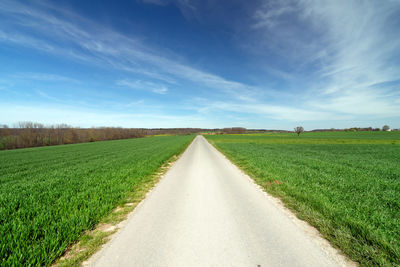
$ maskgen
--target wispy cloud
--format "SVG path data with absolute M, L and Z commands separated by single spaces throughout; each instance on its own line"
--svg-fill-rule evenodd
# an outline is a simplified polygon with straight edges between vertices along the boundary
M 2 104 L 0 107 L 0 114 L 9 114 L 8 118 L 1 118 L 1 124 L 13 125 L 16 121 L 38 121 L 45 124 L 56 124 L 62 122 L 75 126 L 77 121 L 83 122 L 76 126 L 86 127 L 98 126 L 115 126 L 144 128 L 173 127 L 205 127 L 205 125 L 210 125 L 215 126 L 214 123 L 206 118 L 196 115 L 171 115 L 148 113 L 150 112 L 142 113 L 128 114 L 123 112 L 107 111 L 100 109 L 90 109 L 67 105 L 57 106 L 49 104 L 43 105 L 28 105 Z
M 0 39 L 4 42 L 11 42 L 82 61 L 90 64 L 116 68 L 124 71 L 146 75 L 154 79 L 175 83 L 177 79 L 181 79 L 197 83 L 207 87 L 219 90 L 224 93 L 229 94 L 229 97 L 240 97 L 244 94 L 251 95 L 260 94 L 261 89 L 238 82 L 229 80 L 216 75 L 173 60 L 168 57 L 133 38 L 125 36 L 109 28 L 95 24 L 73 13 L 58 9 L 50 4 L 27 7 L 20 3 L 12 1 L 3 1 L 0 5 L 0 13 L 4 17 L 0 20 L 5 29 L 0 30 Z M 190 6 L 190 2 L 183 0 L 182 5 Z M 6 30 L 6 26 L 12 26 L 12 32 Z M 64 47 L 68 43 L 68 48 Z M 53 12 L 57 12 L 57 16 Z
M 49 73 L 41 73 L 28 72 L 24 73 L 18 73 L 11 75 L 11 78 L 17 79 L 32 80 L 42 81 L 57 82 L 59 82 L 80 83 L 81 82 L 77 80 L 72 78 L 61 75 Z
M 344 114 L 338 115 L 334 112 L 330 112 L 322 111 L 317 108 L 293 107 L 270 103 L 249 103 L 243 102 L 209 101 L 205 99 L 197 99 L 196 103 L 190 103 L 188 108 L 197 109 L 199 113 L 208 114 L 212 114 L 219 111 L 229 112 L 236 115 L 240 114 L 256 116 L 260 118 L 295 122 L 320 121 L 329 120 L 341 120 L 350 119 L 350 116 Z
M 253 20 L 242 26 L 242 32 L 236 32 L 236 38 L 242 40 L 243 32 L 253 37 L 245 53 L 253 55 L 257 49 L 263 69 L 277 80 L 268 85 L 260 86 L 257 80 L 265 81 L 264 77 L 256 77 L 251 84 L 245 77 L 251 75 L 245 71 L 243 76 L 231 78 L 197 67 L 179 54 L 153 46 L 139 35 L 127 35 L 107 26 L 97 24 L 65 8 L 60 8 L 51 2 L 22 2 L 3 0 L 0 4 L 0 42 L 27 47 L 68 60 L 119 72 L 118 76 L 110 79 L 113 85 L 160 94 L 167 94 L 163 98 L 181 92 L 186 88 L 189 100 L 194 101 L 199 94 L 206 99 L 193 105 L 193 109 L 197 109 L 199 117 L 189 117 L 195 120 L 206 114 L 211 119 L 213 112 L 220 111 L 230 115 L 250 114 L 281 121 L 352 120 L 368 117 L 398 117 L 400 113 L 400 71 L 398 58 L 400 43 L 400 20 L 397 15 L 400 10 L 400 3 L 396 1 L 363 1 L 342 0 L 326 2 L 307 0 L 262 1 L 253 6 Z M 199 8 L 204 1 L 173 0 L 169 1 L 141 0 L 145 3 L 161 5 L 175 3 L 185 17 L 197 16 L 205 9 Z M 22 78 L 45 82 L 65 82 L 76 83 L 81 82 L 58 73 L 18 73 Z M 50 101 L 52 96 L 42 91 L 35 92 Z M 124 106 L 129 107 L 143 104 L 134 101 Z M 287 88 L 286 82 L 292 84 L 293 90 Z M 262 52 L 268 54 L 263 62 Z
M 167 93 L 168 89 L 165 85 L 152 82 L 137 80 L 133 81 L 126 79 L 121 79 L 123 80 L 118 80 L 116 81 L 116 85 L 121 86 L 129 87 L 129 88 L 142 90 L 151 91 L 158 94 L 163 94 Z
M 136 107 L 140 105 L 144 104 L 144 100 L 136 100 L 138 101 L 133 101 L 126 104 L 125 103 L 125 107 Z
M 149 4 L 153 4 L 161 6 L 164 6 L 170 4 L 175 4 L 177 8 L 179 8 L 183 16 L 187 18 L 191 18 L 195 13 L 197 9 L 197 4 L 201 1 L 193 0 L 141 0 L 142 3 Z
M 289 54 L 291 59 L 298 58 L 293 63 L 312 71 L 310 76 L 312 80 L 308 82 L 307 89 L 304 93 L 302 99 L 311 107 L 328 112 L 348 114 L 355 116 L 363 115 L 390 116 L 399 116 L 400 108 L 395 102 L 400 96 L 399 87 L 385 86 L 395 80 L 399 86 L 400 69 L 398 67 L 399 61 L 393 59 L 393 55 L 400 54 L 400 21 L 396 15 L 400 10 L 400 3 L 396 1 L 336 1 L 324 2 L 311 0 L 295 1 L 288 0 L 264 4 L 263 8 L 255 12 L 253 28 L 258 32 L 264 31 L 269 41 L 272 36 L 277 37 L 277 44 L 283 44 L 286 50 L 293 49 L 296 55 Z
M 55 102 L 59 102 L 61 101 L 57 98 L 53 96 L 51 96 L 44 92 L 40 90 L 36 90 L 37 94 L 44 98 L 45 98 L 54 102 L 55 100 Z
M 281 18 L 285 15 L 290 15 L 290 13 L 295 13 L 297 10 L 297 8 L 294 1 L 280 0 L 282 1 L 267 1 L 263 4 L 262 8 L 255 11 L 254 18 L 256 22 L 251 26 L 256 29 L 261 28 L 266 28 L 270 29 L 275 28 L 285 21 Z

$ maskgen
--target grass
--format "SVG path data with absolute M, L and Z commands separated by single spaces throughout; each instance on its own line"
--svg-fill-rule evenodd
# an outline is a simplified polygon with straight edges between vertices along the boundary
M 0 151 L 0 265 L 49 265 L 63 254 L 67 248 L 79 240 L 84 243 L 93 238 L 91 247 L 102 242 L 102 232 L 91 238 L 83 233 L 93 229 L 97 223 L 108 216 L 109 220 L 115 220 L 115 215 L 109 215 L 118 206 L 124 206 L 124 202 L 131 201 L 129 197 L 141 197 L 155 178 L 154 173 L 173 156 L 182 152 L 191 141 L 194 136 L 165 136 L 69 145 Z
M 366 132 L 309 132 L 303 133 L 299 136 L 293 133 L 277 133 L 255 134 L 240 134 L 224 135 L 224 138 L 220 138 L 218 142 L 253 143 L 278 144 L 400 144 L 400 132 Z
M 334 246 L 338 247 L 352 259 L 366 266 L 374 265 L 387 266 L 400 265 L 400 159 L 399 132 L 326 132 L 322 133 L 305 133 L 299 137 L 294 134 L 230 135 L 206 136 L 217 148 L 246 172 L 269 193 L 282 199 L 287 206 L 297 213 L 298 217 L 309 222 L 319 230 Z

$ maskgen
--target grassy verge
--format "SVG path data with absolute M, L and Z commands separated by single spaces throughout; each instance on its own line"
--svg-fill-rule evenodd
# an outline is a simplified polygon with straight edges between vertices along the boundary
M 166 136 L 139 139 L 123 140 L 50 147 L 46 147 L 5 151 L 0 151 L 0 265 L 49 265 L 63 254 L 69 247 L 71 251 L 65 264 L 75 264 L 85 258 L 97 248 L 113 230 L 109 224 L 114 224 L 125 216 L 144 197 L 146 192 L 157 180 L 157 171 L 174 156 L 180 154 L 195 136 Z M 78 251 L 70 247 L 80 239 Z M 99 222 L 103 223 L 97 229 L 103 231 L 92 231 Z
M 313 136 L 299 137 L 287 134 L 280 138 L 274 135 L 212 136 L 206 136 L 217 148 L 252 177 L 260 185 L 268 192 L 278 197 L 301 218 L 311 223 L 335 246 L 339 248 L 354 260 L 365 266 L 372 265 L 391 266 L 400 264 L 400 147 L 391 143 L 397 143 L 399 135 L 377 135 L 370 133 L 370 138 L 364 134 L 358 138 L 355 133 L 349 133 L 340 137 L 336 134 L 323 133 L 323 137 L 313 132 Z M 309 139 L 324 139 L 324 143 L 311 144 Z M 375 140 L 386 140 L 387 144 L 379 144 Z M 363 145 L 357 142 L 363 138 Z M 279 142 L 270 141 L 279 138 Z M 367 144 L 370 139 L 372 144 Z
M 127 219 L 128 214 L 132 212 L 141 201 L 145 198 L 147 193 L 157 184 L 160 179 L 174 162 L 178 159 L 180 155 L 175 155 L 159 168 L 157 172 L 149 176 L 148 179 L 141 187 L 134 191 L 110 213 L 100 220 L 100 221 L 93 230 L 85 232 L 74 245 L 67 249 L 63 256 L 54 262 L 53 266 L 62 267 L 79 266 L 92 255 L 101 248 L 101 246 L 107 242 L 112 234 L 118 231 L 121 222 Z M 185 151 L 183 150 L 181 154 Z

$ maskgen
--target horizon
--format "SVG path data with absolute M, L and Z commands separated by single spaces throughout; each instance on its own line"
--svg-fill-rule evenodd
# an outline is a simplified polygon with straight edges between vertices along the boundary
M 206 129 L 236 127 L 251 129 L 270 129 L 291 130 L 300 125 L 307 129 L 381 128 L 387 124 L 393 129 L 400 129 L 400 2 L 392 0 L 376 1 L 334 1 L 322 3 L 318 1 L 262 1 L 136 0 L 114 3 L 110 1 L 93 2 L 69 1 L 20 1 L 0 0 L 0 85 L 0 124 L 13 125 L 21 121 L 35 121 L 46 125 L 63 123 L 83 128 L 99 127 L 148 128 L 199 128 Z
M 292 130 L 281 129 L 261 128 L 247 128 L 238 126 L 234 126 L 221 128 L 209 128 L 187 127 L 171 127 L 161 128 L 157 127 L 151 128 L 138 128 L 134 127 L 112 126 L 98 126 L 84 127 L 69 125 L 64 123 L 56 124 L 44 124 L 37 122 L 23 121 L 25 122 L 19 122 L 12 125 L 0 124 L 0 129 L 26 129 L 30 128 L 41 129 L 60 128 L 69 129 L 111 129 L 124 129 L 163 130 L 176 130 L 174 129 L 183 130 L 196 130 L 215 131 L 227 129 L 243 129 L 247 131 L 264 131 L 271 132 L 275 131 L 292 132 L 296 132 L 295 126 Z M 399 129 L 393 128 L 388 125 L 384 125 L 383 127 L 373 127 L 369 126 L 365 127 L 334 128 L 325 128 L 303 129 L 305 133 L 306 132 L 321 131 L 325 132 L 330 131 L 353 131 L 354 129 L 357 131 L 400 131 L 400 127 Z M 387 130 L 382 129 L 386 126 L 390 128 Z M 31 124 L 28 127 L 27 124 Z

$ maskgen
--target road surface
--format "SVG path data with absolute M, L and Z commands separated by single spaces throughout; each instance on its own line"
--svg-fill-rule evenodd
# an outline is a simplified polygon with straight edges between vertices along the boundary
M 89 261 L 89 265 L 110 267 L 111 266 L 339 266 L 340 262 L 336 257 L 322 248 L 318 241 L 300 226 L 278 205 L 271 200 L 272 198 L 262 191 L 245 175 L 202 137 L 198 136 L 181 157 L 167 173 L 144 201 L 130 216 L 125 226 Z

